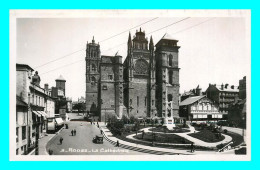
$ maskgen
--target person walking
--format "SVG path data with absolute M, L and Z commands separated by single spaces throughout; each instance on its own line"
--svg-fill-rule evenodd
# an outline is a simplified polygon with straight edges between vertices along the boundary
M 61 138 L 60 136 L 60 144 L 62 144 L 63 140 L 62 136 Z
M 74 134 L 76 137 L 76 129 L 74 129 Z
M 72 129 L 71 131 L 72 137 L 74 132 Z
M 195 147 L 193 141 L 191 144 L 191 152 L 192 154 L 195 150 Z
M 119 147 L 119 140 L 117 140 L 116 147 Z

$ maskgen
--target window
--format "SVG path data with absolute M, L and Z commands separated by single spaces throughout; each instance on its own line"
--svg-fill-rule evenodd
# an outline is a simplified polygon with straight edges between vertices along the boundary
M 22 129 L 22 140 L 26 139 L 26 126 L 23 126 Z
M 108 75 L 108 79 L 111 80 L 113 80 L 113 75 Z
M 137 96 L 137 106 L 139 106 L 139 96 Z
M 172 101 L 172 95 L 170 94 L 168 94 L 168 102 Z
M 103 85 L 103 90 L 107 90 L 107 85 Z
M 173 66 L 172 65 L 173 56 L 171 55 L 169 55 L 169 66 Z
M 93 77 L 91 77 L 91 85 L 94 85 L 96 81 L 96 79 L 93 75 Z
M 172 79 L 173 75 L 173 71 L 171 69 L 169 72 L 168 80 L 169 84 L 172 84 L 173 83 Z
M 152 107 L 154 104 L 154 100 L 152 100 Z
M 92 64 L 92 71 L 96 71 L 96 68 L 95 64 Z

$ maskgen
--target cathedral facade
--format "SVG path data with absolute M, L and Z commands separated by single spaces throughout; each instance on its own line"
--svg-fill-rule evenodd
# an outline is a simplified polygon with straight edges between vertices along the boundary
M 109 116 L 114 115 L 121 119 L 123 115 L 129 118 L 133 116 L 137 118 L 152 118 L 150 119 L 160 118 L 167 125 L 173 125 L 175 121 L 179 116 L 179 78 L 178 55 L 179 46 L 176 45 L 178 41 L 165 34 L 159 42 L 155 46 L 151 36 L 149 40 L 145 36 L 145 32 L 141 30 L 135 32 L 133 39 L 130 33 L 128 38 L 126 59 L 122 62 L 122 56 L 117 55 L 113 56 L 100 56 L 100 44 L 96 44 L 93 37 L 92 43 L 87 43 L 86 56 L 86 100 L 87 112 L 101 116 L 100 117 L 101 121 L 105 121 Z

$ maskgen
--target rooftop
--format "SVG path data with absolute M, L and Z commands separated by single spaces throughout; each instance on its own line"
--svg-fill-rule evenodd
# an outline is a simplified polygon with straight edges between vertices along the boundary
M 165 33 L 163 37 L 160 39 L 168 40 L 170 40 L 179 41 L 175 39 L 170 35 L 171 34 Z
M 34 71 L 34 69 L 32 69 L 29 65 L 25 64 L 22 64 L 16 63 L 16 68 L 17 68 L 21 67 L 19 68 L 23 67 L 28 69 L 32 71 Z
M 233 86 L 233 89 L 232 86 L 229 85 L 227 86 L 224 85 L 222 90 L 221 85 L 216 85 L 216 87 L 219 91 L 226 92 L 224 91 L 231 92 L 239 92 L 238 86 Z
M 19 106 L 27 107 L 27 105 L 24 101 L 23 102 L 19 96 L 16 96 L 16 105 Z
M 180 103 L 180 106 L 183 106 L 192 104 L 197 101 L 205 97 L 204 95 L 202 96 L 198 96 L 190 97 L 186 99 Z
M 66 81 L 61 74 L 56 80 L 57 81 Z

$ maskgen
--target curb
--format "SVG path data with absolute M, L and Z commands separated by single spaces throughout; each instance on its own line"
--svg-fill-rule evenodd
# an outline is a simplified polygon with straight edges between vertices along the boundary
M 190 153 L 185 154 L 181 153 L 175 153 L 171 152 L 159 151 L 149 149 L 145 149 L 137 147 L 127 145 L 123 144 L 120 144 L 120 147 L 131 150 L 140 152 L 145 153 L 160 155 L 166 155 L 164 154 L 171 155 L 194 155 L 192 154 L 188 154 Z M 108 138 L 104 132 L 104 130 L 102 127 L 103 133 L 103 135 L 105 139 L 109 142 L 114 145 L 116 145 L 116 142 Z
M 49 154 L 47 151 L 47 145 L 50 140 L 51 140 L 61 132 L 64 128 L 63 126 L 57 133 L 56 131 L 56 134 L 49 139 L 45 145 L 45 151 L 44 151 L 46 155 L 50 155 Z

